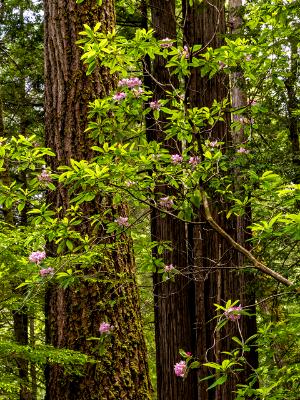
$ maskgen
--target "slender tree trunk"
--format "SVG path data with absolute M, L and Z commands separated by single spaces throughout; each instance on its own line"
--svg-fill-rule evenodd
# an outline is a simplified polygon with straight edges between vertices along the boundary
M 224 357 L 221 352 L 230 350 L 236 347 L 231 340 L 231 336 L 239 336 L 236 322 L 230 322 L 219 332 L 215 333 L 215 320 L 211 320 L 215 315 L 214 302 L 224 304 L 228 299 L 239 300 L 242 305 L 252 304 L 253 296 L 248 295 L 244 274 L 235 270 L 239 262 L 237 254 L 228 245 L 206 222 L 200 227 L 189 226 L 190 244 L 192 251 L 190 264 L 194 265 L 196 277 L 196 292 L 195 297 L 196 311 L 197 355 L 201 361 L 210 360 L 220 362 Z M 215 48 L 222 45 L 222 37 L 226 32 L 225 7 L 225 1 L 221 0 L 205 1 L 199 4 L 195 2 L 192 6 L 184 0 L 183 9 L 185 23 L 184 30 L 184 37 L 188 46 L 201 43 L 204 48 L 211 47 Z M 229 78 L 221 72 L 210 79 L 206 77 L 201 77 L 199 71 L 194 68 L 187 84 L 187 102 L 189 107 L 210 107 L 214 100 L 220 101 L 229 97 Z M 244 377 L 229 379 L 227 383 L 213 391 L 206 391 L 208 385 L 205 381 L 199 384 L 198 389 L 199 399 L 224 399 L 229 400 L 233 399 L 237 381 L 243 382 Z M 214 219 L 235 238 L 237 225 L 234 219 L 227 220 L 224 211 L 226 205 L 222 197 L 218 197 L 214 194 L 211 204 Z M 230 115 L 226 114 L 224 122 L 217 123 L 211 130 L 206 129 L 198 133 L 199 141 L 207 139 L 223 141 L 227 146 L 230 142 L 229 131 Z M 209 370 L 199 368 L 199 378 L 209 375 Z M 243 324 L 244 329 L 243 334 L 245 338 L 252 334 L 251 329 L 246 329 L 247 325 Z M 204 221 L 202 210 L 199 215 L 199 221 Z
M 79 284 L 63 289 L 53 285 L 47 290 L 46 301 L 46 333 L 47 341 L 56 347 L 77 350 L 96 358 L 97 363 L 88 363 L 82 376 L 68 375 L 60 365 L 48 365 L 46 373 L 47 382 L 46 399 L 51 400 L 106 400 L 124 399 L 145 400 L 150 398 L 150 387 L 139 304 L 139 297 L 135 277 L 135 272 L 131 241 L 124 235 L 118 243 L 96 264 L 84 270 L 85 278 Z M 111 31 L 115 25 L 114 4 L 112 0 L 104 0 L 100 8 L 94 0 L 87 0 L 81 5 L 77 5 L 75 0 L 45 0 L 45 111 L 46 145 L 54 149 L 57 156 L 50 164 L 54 171 L 59 165 L 68 164 L 71 159 L 90 159 L 92 155 L 90 148 L 91 142 L 84 131 L 87 126 L 88 103 L 96 98 L 106 96 L 115 85 L 114 79 L 106 69 L 99 69 L 91 76 L 87 77 L 80 58 L 80 51 L 75 43 L 84 23 L 93 27 L 99 20 L 102 31 Z M 115 327 L 107 338 L 104 355 L 100 355 L 97 343 L 87 338 L 99 336 L 99 324 L 105 320 Z M 66 210 L 69 203 L 69 197 L 66 191 L 59 187 L 51 199 L 52 204 Z M 83 210 L 87 218 L 94 213 L 100 213 L 104 199 L 99 199 L 97 204 L 89 203 Z M 93 231 L 94 243 L 103 243 L 105 232 L 97 232 Z M 91 234 L 91 227 L 87 223 L 80 227 L 81 231 Z M 106 283 L 100 281 L 102 276 L 106 276 Z M 107 207 L 110 199 L 105 199 Z M 96 283 L 95 276 L 100 278 Z M 116 283 L 116 279 L 122 282 Z
M 25 307 L 24 309 L 13 312 L 14 332 L 15 339 L 18 344 L 24 345 L 28 345 L 28 321 L 27 308 Z M 20 400 L 32 400 L 31 392 L 29 388 L 28 361 L 22 358 L 18 358 L 17 363 L 19 371 L 19 377 L 21 382 L 20 385 L 20 390 L 19 394 L 20 396 Z
M 15 341 L 21 345 L 28 345 L 28 322 L 27 307 L 25 306 L 20 310 L 15 310 L 13 313 L 13 325 Z M 21 357 L 16 359 L 18 369 L 19 373 L 20 383 L 20 390 L 19 392 L 20 400 L 31 400 L 31 395 L 29 387 L 28 361 Z M 15 219 L 11 208 L 7 209 L 4 207 L 2 207 L 3 217 L 4 215 L 4 221 L 12 226 L 15 224 Z M 0 88 L 0 137 L 5 137 L 4 125 L 3 108 L 2 97 Z M 2 174 L 2 182 L 6 185 L 10 185 L 11 181 L 10 176 L 9 166 L 5 165 L 6 170 Z M 18 295 L 22 294 L 22 290 L 17 293 L 14 294 Z M 12 290 L 14 291 L 15 283 L 15 281 L 12 286 Z
M 298 41 L 294 38 L 290 38 L 289 43 L 290 41 L 291 56 L 289 76 L 285 81 L 285 85 L 287 92 L 287 103 L 288 119 L 289 137 L 291 145 L 292 155 L 292 161 L 294 169 L 294 179 L 293 179 L 296 184 L 300 184 L 300 154 L 299 131 L 299 117 L 295 113 L 296 110 L 299 110 L 299 102 L 297 97 L 296 88 L 297 83 L 298 79 Z
M 151 215 L 151 232 L 152 240 L 158 242 L 166 241 L 170 243 L 173 251 L 164 251 L 163 258 L 165 265 L 172 265 L 181 272 L 175 277 L 174 282 L 169 281 L 163 282 L 161 274 L 154 273 L 155 328 L 157 369 L 157 391 L 159 400 L 172 399 L 192 400 L 197 398 L 197 390 L 196 373 L 192 373 L 184 380 L 175 376 L 173 368 L 175 363 L 179 361 L 179 348 L 188 351 L 193 351 L 194 344 L 193 325 L 194 316 L 193 289 L 193 281 L 188 269 L 186 225 L 182 222 L 169 216 L 165 216 L 153 208 Z M 152 25 L 155 31 L 155 35 L 159 39 L 169 38 L 175 42 L 177 38 L 175 12 L 175 1 L 165 1 L 151 0 Z M 177 78 L 170 75 L 170 71 L 164 67 L 166 62 L 162 57 L 155 57 L 152 68 L 152 75 L 154 79 L 151 86 L 154 92 L 154 99 L 159 100 L 166 97 L 166 90 L 171 91 L 179 86 Z M 147 119 L 147 129 L 148 139 L 160 142 L 173 154 L 179 153 L 181 145 L 175 140 L 164 141 L 164 129 L 166 122 L 166 116 L 161 113 L 158 124 L 151 117 Z M 156 192 L 158 197 L 177 195 L 166 185 L 157 185 Z M 154 255 L 159 257 L 155 248 Z
M 31 362 L 30 364 L 30 368 L 31 386 L 32 400 L 37 400 L 37 378 L 36 367 L 35 363 Z M 29 342 L 32 349 L 35 345 L 35 320 L 34 315 L 30 315 L 29 318 L 29 323 L 30 337 Z
M 252 316 L 241 320 L 241 325 L 242 331 L 246 338 L 257 333 L 255 298 L 255 292 L 252 288 L 255 281 L 255 277 L 253 272 L 246 272 L 242 278 L 244 296 L 240 298 L 243 305 L 254 305 L 248 309 Z M 230 74 L 231 104 L 233 109 L 240 109 L 248 105 L 247 95 L 244 89 L 246 84 L 243 74 L 239 70 Z M 251 223 L 251 208 L 247 206 L 246 213 L 242 216 L 236 216 L 236 231 L 235 240 L 245 248 L 250 249 L 250 245 L 251 231 L 247 228 Z M 231 28 L 231 34 L 238 35 L 242 24 L 241 9 L 242 5 L 242 0 L 229 0 L 228 6 L 229 10 L 229 25 Z M 256 347 L 253 347 L 247 356 L 247 363 L 244 370 L 244 375 L 241 374 L 240 379 L 244 381 L 250 376 L 253 368 L 257 368 L 258 364 L 258 357 Z M 232 131 L 231 136 L 233 144 L 237 147 L 243 145 L 247 139 L 245 135 L 243 123 L 240 128 Z M 235 172 L 235 192 L 243 192 L 243 185 L 242 185 L 240 172 L 237 168 Z M 236 255 L 237 266 L 244 266 L 246 259 L 239 251 Z M 241 117 L 234 114 L 232 116 L 233 122 Z

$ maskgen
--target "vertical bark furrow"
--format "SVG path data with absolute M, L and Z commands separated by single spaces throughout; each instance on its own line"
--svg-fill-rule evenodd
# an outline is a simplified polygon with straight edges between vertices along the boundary
M 81 377 L 67 372 L 61 365 L 48 364 L 46 371 L 47 387 L 46 400 L 114 400 L 118 399 L 135 400 L 145 400 L 150 398 L 150 386 L 139 304 L 139 296 L 135 278 L 135 270 L 131 240 L 124 235 L 118 242 L 112 237 L 108 247 L 114 245 L 112 249 L 103 249 L 103 257 L 99 252 L 99 261 L 93 265 L 82 270 L 82 276 L 79 282 L 63 289 L 54 284 L 49 287 L 46 294 L 46 335 L 48 343 L 56 347 L 77 350 L 93 357 L 98 362 L 86 364 Z M 92 76 L 86 76 L 85 69 L 80 59 L 81 51 L 75 43 L 85 23 L 93 28 L 99 20 L 103 32 L 112 31 L 115 23 L 114 4 L 113 0 L 104 0 L 102 6 L 98 7 L 95 0 L 87 0 L 79 6 L 75 0 L 45 0 L 45 115 L 46 145 L 54 149 L 58 157 L 48 160 L 53 171 L 59 166 L 69 164 L 70 160 L 91 159 L 93 154 L 90 148 L 92 142 L 85 131 L 87 127 L 87 116 L 89 103 L 108 94 L 115 85 L 115 78 L 105 69 L 99 66 Z M 86 221 L 78 228 L 83 232 L 93 236 L 93 243 L 103 243 L 104 232 L 97 231 L 88 224 L 89 216 L 95 213 L 101 213 L 102 200 L 82 206 Z M 70 198 L 66 189 L 58 185 L 56 192 L 48 196 L 53 207 L 62 207 L 62 216 L 68 207 Z M 100 353 L 99 342 L 88 338 L 99 337 L 99 326 L 104 320 L 114 326 L 112 333 L 106 337 L 104 354 Z M 105 204 L 109 208 L 110 199 L 106 199 Z M 55 247 L 48 252 L 55 254 Z M 74 265 L 74 269 L 80 269 L 80 265 Z
M 205 351 L 207 351 L 208 360 L 220 362 L 223 358 L 222 351 L 229 351 L 237 346 L 231 341 L 231 336 L 239 336 L 236 323 L 229 322 L 221 332 L 215 332 L 215 320 L 211 320 L 215 315 L 214 303 L 220 303 L 224 305 L 227 300 L 240 300 L 242 305 L 252 304 L 254 298 L 248 291 L 245 274 L 235 271 L 240 261 L 236 252 L 206 223 L 201 211 L 198 220 L 205 222 L 199 227 L 191 226 L 189 230 L 190 234 L 191 261 L 196 269 L 200 268 L 202 272 L 197 275 L 195 300 L 196 304 L 197 347 L 197 356 L 203 361 Z M 223 44 L 223 37 L 226 33 L 225 0 L 215 0 L 205 1 L 200 4 L 195 3 L 191 6 L 184 0 L 183 5 L 185 22 L 184 33 L 185 40 L 190 47 L 194 44 L 202 44 L 204 52 L 207 47 L 217 48 Z M 220 72 L 210 79 L 206 77 L 201 77 L 199 70 L 194 69 L 187 83 L 187 103 L 189 107 L 211 107 L 213 100 L 221 101 L 229 98 L 230 89 L 228 76 Z M 236 383 L 245 381 L 245 377 L 243 373 L 231 379 L 225 384 L 213 391 L 206 391 L 207 383 L 203 382 L 199 384 L 198 398 L 202 400 L 209 399 L 217 400 L 222 399 L 230 400 L 235 398 Z M 238 224 L 235 219 L 226 220 L 224 212 L 227 206 L 221 196 L 217 198 L 214 192 L 211 202 L 211 206 L 213 217 L 232 237 L 236 238 Z M 225 147 L 231 144 L 229 127 L 230 123 L 230 115 L 225 114 L 225 122 L 217 123 L 212 129 L 200 131 L 200 138 L 195 138 L 202 142 L 207 139 L 217 139 L 225 142 Z M 253 325 L 242 322 L 243 334 L 245 338 L 254 334 Z M 206 369 L 199 369 L 199 377 L 204 377 L 209 373 Z M 244 240 L 240 236 L 238 240 Z M 203 188 L 209 192 L 208 188 Z M 204 327 L 206 332 L 202 332 Z

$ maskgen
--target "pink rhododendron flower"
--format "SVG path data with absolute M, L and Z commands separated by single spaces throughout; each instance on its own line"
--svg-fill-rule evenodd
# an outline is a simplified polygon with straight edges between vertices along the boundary
M 29 257 L 29 261 L 30 261 L 34 263 L 38 264 L 46 258 L 46 254 L 45 251 L 35 251 L 37 252 L 32 252 Z
M 159 205 L 163 208 L 169 209 L 173 207 L 174 203 L 172 199 L 171 200 L 169 196 L 165 196 L 167 197 L 162 197 L 159 201 Z
M 167 36 L 166 38 L 162 39 L 160 45 L 163 48 L 167 48 L 172 47 L 173 43 L 173 40 L 168 38 Z
M 188 357 L 192 356 L 192 353 L 190 352 L 186 352 L 186 354 Z
M 99 331 L 101 335 L 104 334 L 110 334 L 114 327 L 110 324 L 106 322 L 103 322 L 100 324 Z
M 218 145 L 218 141 L 216 140 L 209 142 L 209 146 L 212 147 L 217 147 Z
M 128 217 L 124 217 L 120 216 L 116 219 L 115 218 L 115 222 L 121 227 L 127 227 L 129 226 Z
M 172 156 L 171 154 L 171 159 L 173 164 L 178 164 L 182 162 L 183 161 L 183 157 L 179 154 L 173 154 Z
M 113 100 L 118 101 L 122 100 L 123 99 L 127 97 L 125 96 L 127 96 L 125 92 L 119 92 L 117 93 L 113 96 Z
M 185 375 L 187 367 L 187 365 L 185 361 L 181 360 L 180 362 L 175 364 L 174 367 L 174 371 L 176 376 L 181 377 L 183 378 Z
M 169 264 L 171 265 L 165 265 L 164 271 L 167 272 L 167 273 L 172 271 L 173 269 L 174 271 L 174 267 L 173 264 Z
M 45 170 L 44 169 L 38 177 L 37 177 L 40 182 L 51 182 L 52 180 L 51 175 Z
M 243 147 L 240 147 L 237 151 L 237 153 L 244 154 L 248 154 L 251 152 Z
M 54 269 L 50 267 L 49 268 L 43 269 L 40 270 L 39 273 L 42 277 L 49 275 L 53 275 L 54 273 Z
M 190 57 L 190 54 L 188 46 L 185 45 L 183 48 L 182 53 L 181 51 L 181 56 L 187 59 Z
M 142 85 L 142 81 L 138 78 L 136 77 L 132 77 L 130 78 L 124 78 L 119 81 L 118 84 L 119 87 L 124 87 L 133 88 L 137 86 L 141 86 Z
M 227 309 L 224 313 L 225 317 L 230 320 L 233 321 L 240 319 L 241 315 L 241 314 L 238 312 L 242 310 L 242 306 L 240 305 L 238 306 L 234 306 Z
M 192 156 L 191 158 L 190 156 L 189 163 L 190 164 L 195 167 L 196 166 L 200 163 L 200 160 L 198 156 Z
M 154 110 L 160 110 L 160 107 L 161 105 L 159 101 L 155 100 L 156 101 L 153 101 L 149 103 L 149 107 Z

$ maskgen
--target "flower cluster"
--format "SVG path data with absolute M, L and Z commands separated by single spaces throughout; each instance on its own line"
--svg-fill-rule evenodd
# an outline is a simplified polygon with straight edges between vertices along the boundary
M 160 208 L 161 207 L 167 209 L 171 209 L 173 207 L 174 203 L 172 199 L 168 196 L 164 197 L 162 197 L 159 201 Z
M 43 269 L 40 270 L 39 273 L 42 277 L 49 275 L 53 275 L 54 273 L 54 269 L 50 267 L 49 268 Z
M 126 98 L 127 94 L 124 92 L 118 92 L 113 96 L 113 100 L 117 101 L 124 100 L 122 99 Z
M 103 322 L 100 324 L 99 331 L 101 335 L 106 334 L 110 334 L 111 332 L 114 328 L 115 327 L 110 324 L 106 322 Z
M 43 170 L 39 176 L 37 178 L 40 182 L 44 182 L 47 183 L 52 181 L 51 175 L 45 170 Z
M 178 164 L 182 162 L 183 161 L 183 157 L 179 154 L 174 154 L 172 155 L 171 156 L 171 160 L 173 164 Z
M 237 151 L 237 153 L 244 154 L 248 154 L 251 152 L 243 147 L 240 147 Z
M 175 364 L 174 367 L 174 371 L 176 376 L 184 378 L 183 377 L 185 376 L 187 368 L 187 365 L 185 361 L 181 360 L 180 362 Z
M 160 110 L 161 105 L 159 101 L 160 100 L 156 100 L 154 101 L 153 101 L 149 103 L 149 107 L 154 110 Z
M 132 77 L 130 78 L 124 78 L 119 81 L 118 84 L 119 87 L 123 87 L 134 88 L 142 85 L 142 81 L 138 78 L 136 77 Z
M 240 319 L 241 316 L 240 311 L 242 310 L 242 306 L 240 305 L 238 306 L 229 307 L 226 311 L 225 309 L 224 315 L 226 318 L 232 321 L 234 321 Z
M 29 261 L 34 263 L 38 264 L 46 258 L 46 254 L 45 251 L 35 251 L 37 252 L 32 252 L 29 257 Z
M 116 218 L 114 222 L 115 222 L 121 227 L 127 227 L 129 226 L 128 217 L 126 217 L 118 216 L 120 217 Z
M 190 164 L 194 167 L 198 165 L 200 162 L 200 158 L 197 156 L 192 156 L 191 158 L 190 156 L 189 163 Z
M 160 45 L 160 47 L 165 48 L 167 48 L 172 47 L 173 43 L 173 40 L 167 37 L 163 39 L 162 38 Z
M 165 265 L 164 270 L 167 274 L 168 273 L 172 271 L 173 269 L 174 271 L 174 267 L 173 264 L 169 264 L 171 265 Z

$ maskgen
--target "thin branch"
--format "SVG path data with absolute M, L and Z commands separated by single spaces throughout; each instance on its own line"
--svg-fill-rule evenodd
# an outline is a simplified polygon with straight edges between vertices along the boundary
M 233 248 L 234 248 L 246 257 L 252 262 L 254 267 L 260 271 L 272 277 L 279 282 L 287 286 L 291 286 L 295 285 L 292 282 L 273 270 L 263 264 L 253 256 L 253 254 L 244 247 L 238 243 L 220 226 L 218 224 L 212 217 L 208 201 L 205 193 L 203 189 L 200 189 L 205 213 L 205 217 L 208 222 L 212 227 L 215 230 L 231 244 Z M 300 292 L 300 289 L 297 289 L 297 292 Z

